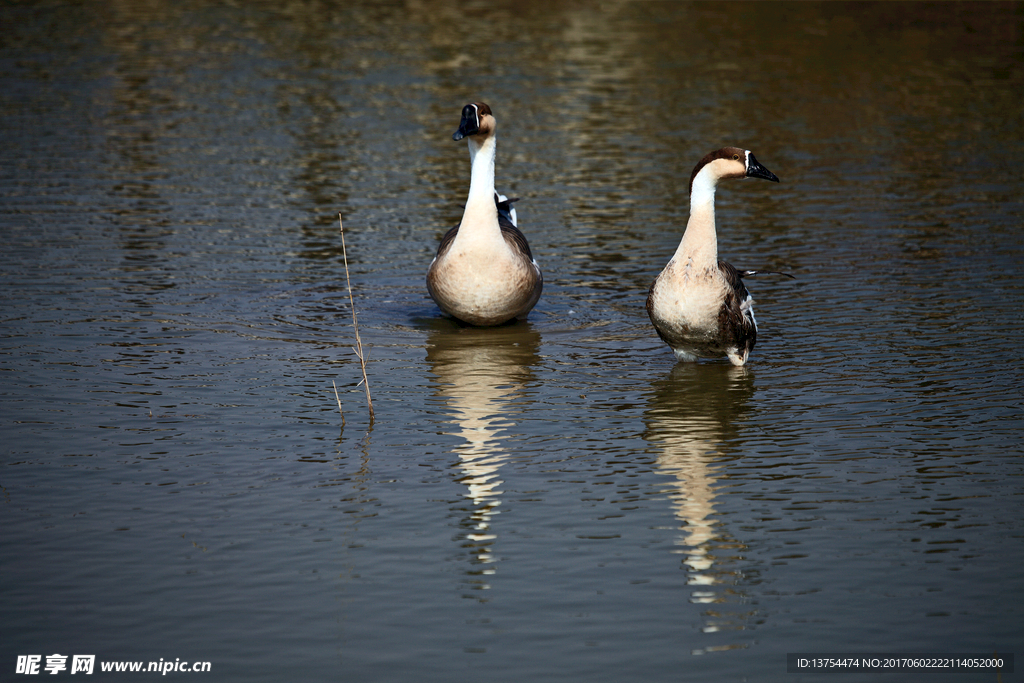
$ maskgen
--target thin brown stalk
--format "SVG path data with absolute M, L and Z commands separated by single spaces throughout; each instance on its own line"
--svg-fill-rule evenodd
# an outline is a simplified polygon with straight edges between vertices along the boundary
M 375 417 L 369 386 L 366 369 L 365 355 L 362 346 L 357 323 L 357 319 L 354 304 L 347 260 L 347 253 L 345 245 L 344 232 L 341 213 L 339 211 L 339 224 L 341 235 L 343 250 L 343 256 L 353 321 L 356 343 L 356 347 L 354 350 L 360 362 L 363 378 L 362 384 L 365 390 L 369 409 L 370 423 L 373 424 Z

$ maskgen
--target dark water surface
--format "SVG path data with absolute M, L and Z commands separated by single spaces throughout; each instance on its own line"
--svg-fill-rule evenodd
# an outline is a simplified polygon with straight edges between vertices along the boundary
M 13 679 L 18 655 L 95 654 L 98 661 L 210 661 L 210 674 L 167 676 L 222 681 L 821 681 L 821 677 L 786 673 L 787 652 L 1024 653 L 1024 188 L 1024 10 L 1020 4 L 685 4 L 652 2 L 326 3 L 129 2 L 5 3 L 0 9 L 1 436 L 0 503 L 0 679 Z M 688 173 L 703 154 L 728 143 L 751 149 L 783 182 L 724 182 L 717 195 L 721 254 L 739 267 L 789 270 L 798 279 L 754 278 L 760 341 L 745 370 L 720 360 L 676 366 L 643 310 L 647 287 L 672 254 L 686 221 Z M 425 292 L 424 275 L 441 234 L 458 220 L 470 178 L 466 144 L 451 141 L 465 102 L 488 101 L 499 119 L 498 186 L 519 198 L 519 220 L 546 275 L 545 294 L 527 322 L 492 330 L 462 328 L 441 317 Z M 369 424 L 354 345 L 337 214 L 345 215 L 347 253 L 377 419 Z M 1018 670 L 860 676 L 856 680 L 1020 681 Z M 343 428 L 331 382 L 337 383 L 346 418 Z

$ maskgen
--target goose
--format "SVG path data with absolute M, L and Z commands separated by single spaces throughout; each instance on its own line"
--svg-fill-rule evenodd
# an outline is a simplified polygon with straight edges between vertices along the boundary
M 715 219 L 715 193 L 718 182 L 725 178 L 760 178 L 779 183 L 778 177 L 759 163 L 750 151 L 734 147 L 724 147 L 703 157 L 694 168 L 690 180 L 690 216 L 681 241 L 672 258 L 651 285 L 647 300 L 647 311 L 658 334 L 673 350 L 678 360 L 692 362 L 702 357 L 720 357 L 724 354 L 734 366 L 744 366 L 756 342 L 757 325 L 753 309 L 753 300 L 743 283 L 742 277 L 768 273 L 794 277 L 788 274 L 772 271 L 738 270 L 727 262 L 719 260 Z
M 539 300 L 543 284 L 542 274 L 525 237 L 517 226 L 517 215 L 512 205 L 517 199 L 510 199 L 496 192 L 494 186 L 494 174 L 496 139 L 496 120 L 488 104 L 477 102 L 464 106 L 459 127 L 452 137 L 455 142 L 467 137 L 471 162 L 471 179 L 469 193 L 461 223 L 444 234 L 427 274 L 427 286 L 430 296 L 444 313 L 463 322 L 477 326 L 493 326 L 526 316 Z

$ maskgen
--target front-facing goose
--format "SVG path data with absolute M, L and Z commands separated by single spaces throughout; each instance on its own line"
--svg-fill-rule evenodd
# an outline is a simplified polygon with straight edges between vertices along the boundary
M 427 273 L 427 286 L 431 297 L 444 312 L 460 321 L 479 326 L 498 325 L 527 315 L 540 298 L 543 282 L 542 274 L 532 255 L 525 237 L 517 227 L 516 215 L 510 200 L 498 194 L 494 187 L 495 137 L 496 121 L 489 106 L 483 102 L 464 106 L 459 128 L 453 135 L 454 140 L 468 139 L 472 170 L 469 193 L 461 223 L 445 234 Z
M 651 286 L 647 301 L 648 313 L 659 335 L 672 348 L 678 360 L 693 361 L 700 357 L 719 357 L 724 354 L 736 367 L 744 364 L 755 344 L 757 330 L 753 310 L 753 300 L 742 282 L 742 277 L 771 271 L 739 271 L 730 264 L 719 260 L 715 219 L 715 190 L 720 179 L 752 177 L 778 182 L 778 178 L 757 162 L 750 151 L 731 146 L 707 154 L 695 167 L 690 178 L 690 216 L 682 239 L 673 257 Z

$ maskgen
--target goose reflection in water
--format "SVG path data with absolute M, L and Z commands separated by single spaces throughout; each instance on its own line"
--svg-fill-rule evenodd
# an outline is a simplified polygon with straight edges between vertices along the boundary
M 491 565 L 495 562 L 493 545 L 497 537 L 491 527 L 492 519 L 501 503 L 500 469 L 509 456 L 501 441 L 500 431 L 514 424 L 514 398 L 532 378 L 532 367 L 538 360 L 540 336 L 526 321 L 487 329 L 464 326 L 450 320 L 437 320 L 435 330 L 428 338 L 427 360 L 433 372 L 438 394 L 451 410 L 457 427 L 451 431 L 466 441 L 453 450 L 459 456 L 460 481 L 472 506 L 462 524 L 465 528 L 464 546 L 470 548 L 475 565 Z M 470 574 L 486 576 L 496 573 L 493 566 L 476 567 Z M 490 588 L 485 578 L 471 582 L 478 588 Z
M 755 391 L 751 371 L 741 367 L 727 367 L 717 363 L 702 364 L 677 364 L 669 376 L 653 383 L 653 394 L 644 416 L 645 424 L 644 439 L 654 446 L 658 469 L 672 477 L 670 496 L 682 533 L 677 541 L 690 585 L 694 587 L 690 602 L 712 605 L 705 614 L 705 632 L 747 628 L 752 613 L 730 614 L 722 610 L 722 604 L 742 600 L 741 582 L 745 577 L 734 567 L 746 546 L 727 537 L 725 528 L 715 517 L 716 486 L 723 467 L 722 460 L 729 458 L 728 447 Z

